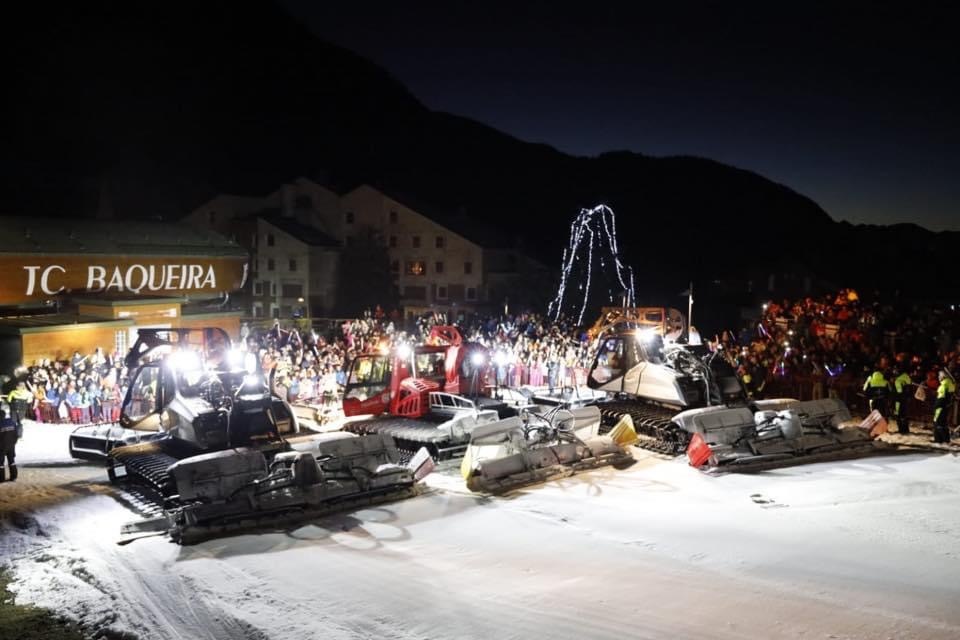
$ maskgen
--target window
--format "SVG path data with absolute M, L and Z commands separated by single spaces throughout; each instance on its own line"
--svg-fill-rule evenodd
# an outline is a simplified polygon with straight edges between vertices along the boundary
M 355 220 L 355 217 L 354 212 L 348 210 L 345 214 L 345 220 L 346 224 L 353 224 Z
M 119 354 L 125 354 L 128 348 L 127 343 L 128 338 L 127 329 L 115 331 L 115 351 Z
M 409 261 L 406 263 L 406 267 L 405 271 L 407 275 L 422 276 L 426 274 L 426 269 L 424 261 Z
M 267 234 L 266 238 L 267 246 L 271 246 L 269 247 L 275 246 L 275 239 L 273 234 Z
M 260 281 L 255 281 L 254 284 L 254 295 L 255 295 L 259 296 L 263 294 L 263 283 Z
M 412 247 L 415 248 L 420 248 L 421 244 L 420 240 L 420 236 L 416 235 L 415 235 L 413 236 L 412 237 Z
M 397 237 L 392 235 L 390 237 L 389 235 L 388 246 L 391 248 L 396 248 L 397 246 Z
M 444 248 L 445 244 L 445 238 L 442 236 L 436 236 L 435 241 L 435 248 L 440 249 Z
M 476 288 L 472 287 L 468 287 L 466 290 L 466 295 L 465 297 L 467 301 L 477 301 L 477 295 Z
M 289 271 L 294 272 L 297 270 L 297 263 L 296 259 L 290 259 L 289 262 Z
M 279 319 L 279 311 L 280 311 L 278 306 L 272 303 L 271 308 L 271 317 L 275 319 Z
M 267 260 L 267 270 L 270 271 L 274 271 L 275 269 L 275 261 L 272 257 Z
M 253 316 L 256 318 L 263 318 L 263 308 L 260 303 L 256 303 L 253 307 Z
M 391 272 L 396 273 L 400 272 L 399 271 L 399 261 L 397 260 L 393 260 L 390 266 Z
M 440 274 L 442 274 L 444 270 L 444 264 L 442 261 L 439 261 L 435 262 L 435 273 Z
M 436 296 L 438 300 L 447 300 L 448 296 L 447 286 L 438 286 L 437 289 L 437 296 Z
M 271 296 L 276 296 L 277 292 L 277 286 L 275 282 L 271 282 Z
M 145 365 L 135 374 L 135 378 L 130 386 L 124 407 L 124 412 L 132 422 L 137 423 L 157 411 L 157 390 L 160 380 L 160 367 L 158 363 Z
M 396 224 L 398 221 L 398 215 L 397 211 L 393 210 L 392 209 L 389 213 L 389 222 L 392 224 Z
M 464 263 L 464 274 L 472 274 L 472 266 L 473 268 L 472 262 L 468 261 Z

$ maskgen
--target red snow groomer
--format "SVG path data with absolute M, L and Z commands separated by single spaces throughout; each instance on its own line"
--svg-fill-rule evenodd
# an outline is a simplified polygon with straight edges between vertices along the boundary
M 480 344 L 465 342 L 455 326 L 438 326 L 433 328 L 425 344 L 413 346 L 401 344 L 389 351 L 359 355 L 351 363 L 343 401 L 344 414 L 348 417 L 371 416 L 367 418 L 348 422 L 342 429 L 359 434 L 377 433 L 392 435 L 399 449 L 412 454 L 425 445 L 435 459 L 444 459 L 463 453 L 474 427 L 498 420 L 506 409 L 503 403 L 482 396 L 488 367 L 487 350 Z

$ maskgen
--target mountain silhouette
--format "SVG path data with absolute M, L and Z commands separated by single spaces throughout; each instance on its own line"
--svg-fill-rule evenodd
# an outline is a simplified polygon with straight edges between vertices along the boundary
M 571 221 L 580 209 L 604 202 L 617 212 L 622 258 L 636 268 L 638 288 L 659 295 L 679 291 L 691 279 L 722 295 L 743 289 L 745 280 L 755 280 L 755 293 L 761 293 L 769 273 L 830 285 L 897 290 L 921 297 L 954 295 L 956 285 L 922 275 L 946 270 L 957 233 L 934 233 L 913 225 L 881 227 L 837 223 L 814 201 L 755 173 L 696 157 L 654 157 L 618 150 L 590 158 L 570 156 L 545 145 L 526 143 L 468 118 L 430 110 L 385 70 L 342 48 L 321 41 L 274 3 L 256 0 L 248 2 L 88 2 L 8 16 L 3 42 L 8 65 L 0 192 L 5 213 L 92 217 L 106 193 L 116 218 L 178 218 L 218 193 L 263 194 L 300 175 L 315 177 L 341 189 L 363 182 L 408 194 L 442 211 L 493 227 L 506 242 L 517 244 L 549 265 L 559 265 Z

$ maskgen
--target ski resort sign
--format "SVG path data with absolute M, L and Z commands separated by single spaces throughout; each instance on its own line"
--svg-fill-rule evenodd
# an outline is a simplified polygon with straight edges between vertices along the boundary
M 13 304 L 33 300 L 46 299 L 65 294 L 100 293 L 113 295 L 142 296 L 217 295 L 242 289 L 247 273 L 247 262 L 241 257 L 193 258 L 156 257 L 114 258 L 100 260 L 87 256 L 0 256 L 0 304 Z

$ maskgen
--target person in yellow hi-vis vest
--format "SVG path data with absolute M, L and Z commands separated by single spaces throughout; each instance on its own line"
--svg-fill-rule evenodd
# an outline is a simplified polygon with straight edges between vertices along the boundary
M 952 378 L 946 370 L 940 370 L 938 375 L 940 383 L 937 392 L 934 414 L 934 442 L 939 443 L 950 443 L 950 434 L 947 422 L 950 406 L 956 391 L 956 385 Z
M 887 408 L 886 404 L 890 389 L 889 384 L 882 370 L 878 366 L 864 383 L 863 390 L 869 400 L 869 406 L 871 410 L 876 410 L 886 418 Z
M 896 418 L 899 434 L 909 434 L 909 420 L 906 414 L 906 410 L 909 397 L 909 389 L 913 384 L 911 377 L 906 371 L 902 371 L 895 365 L 893 372 L 895 376 L 893 384 L 895 395 L 895 409 L 894 414 Z
M 11 417 L 18 428 L 22 428 L 22 424 L 28 409 L 32 403 L 33 395 L 26 387 L 25 382 L 21 381 L 17 385 L 15 389 L 8 395 L 7 401 L 11 410 Z

